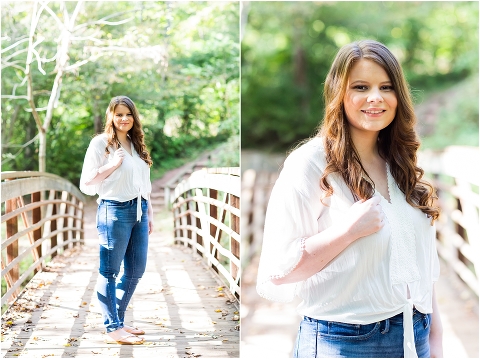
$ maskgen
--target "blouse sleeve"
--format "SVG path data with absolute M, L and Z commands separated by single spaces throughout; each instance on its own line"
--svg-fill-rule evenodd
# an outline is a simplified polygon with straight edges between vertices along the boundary
M 277 285 L 273 284 L 271 279 L 284 277 L 292 271 L 298 264 L 303 254 L 304 248 L 304 240 L 318 232 L 318 220 L 322 205 L 320 201 L 321 197 L 320 182 L 320 174 L 317 166 L 302 155 L 294 152 L 286 160 L 282 171 L 272 191 L 267 208 L 261 256 L 259 265 L 257 281 L 257 291 L 259 295 L 267 299 L 280 302 L 289 302 L 294 299 L 297 285 L 302 282 Z
M 432 246 L 432 279 L 435 283 L 439 280 L 440 274 L 440 265 L 437 248 L 436 245 L 436 227 L 434 223 L 433 228 L 433 240 L 434 242 Z
M 93 179 L 97 175 L 99 168 L 103 166 L 107 162 L 107 158 L 104 156 L 105 152 L 104 147 L 102 150 L 102 144 L 98 136 L 96 138 L 92 139 L 87 150 L 85 157 L 80 180 L 80 190 L 84 193 L 88 195 L 93 195 L 97 194 L 100 184 L 92 185 L 87 185 L 86 183 Z

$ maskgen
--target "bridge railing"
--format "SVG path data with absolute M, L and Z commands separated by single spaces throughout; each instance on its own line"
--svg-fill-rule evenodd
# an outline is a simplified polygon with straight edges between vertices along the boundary
M 212 168 L 196 171 L 187 179 L 178 184 L 172 197 L 172 208 L 174 216 L 174 241 L 191 248 L 204 258 L 208 265 L 225 278 L 229 285 L 231 293 L 238 299 L 240 298 L 240 278 L 241 274 L 240 253 L 240 170 L 237 166 L 233 168 Z
M 49 173 L 37 172 L 1 172 L 2 230 L 1 255 L 2 277 L 6 282 L 6 290 L 2 295 L 1 302 L 2 306 L 13 301 L 19 294 L 21 286 L 35 273 L 42 270 L 46 263 L 60 252 L 83 241 L 83 212 L 85 197 L 72 183 L 58 176 Z M 29 256 L 33 262 L 27 269 L 19 269 L 22 262 L 28 261 Z
M 451 269 L 455 271 L 477 296 L 479 295 L 479 287 L 478 276 L 480 272 L 480 223 L 479 218 L 480 197 L 479 193 L 480 179 L 480 151 L 478 147 L 456 146 L 450 146 L 441 151 L 424 150 L 419 155 L 419 165 L 426 171 L 426 178 L 437 188 L 438 204 L 442 211 L 436 225 L 437 231 L 437 248 L 439 254 Z

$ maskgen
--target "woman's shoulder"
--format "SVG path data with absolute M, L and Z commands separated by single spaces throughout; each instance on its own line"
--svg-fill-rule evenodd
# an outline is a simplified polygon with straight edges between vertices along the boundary
M 324 169 L 326 164 L 325 153 L 323 142 L 323 139 L 320 137 L 314 137 L 304 142 L 298 146 L 290 153 L 284 164 L 297 169 L 301 168 L 310 167 Z
M 90 142 L 90 146 L 92 146 L 96 148 L 102 147 L 103 145 L 103 149 L 104 149 L 107 143 L 107 134 L 103 133 L 101 134 L 99 134 L 93 137 Z

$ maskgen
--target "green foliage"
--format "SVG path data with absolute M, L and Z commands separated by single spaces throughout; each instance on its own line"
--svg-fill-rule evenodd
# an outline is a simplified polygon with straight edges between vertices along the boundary
M 323 84 L 334 57 L 340 47 L 352 41 L 363 39 L 374 39 L 386 44 L 399 59 L 417 100 L 419 95 L 447 88 L 470 76 L 478 73 L 478 2 L 269 2 L 250 2 L 247 8 L 248 18 L 242 44 L 242 106 L 242 148 L 255 148 L 284 151 L 297 141 L 312 135 L 323 117 Z M 451 121 L 461 121 L 472 113 L 458 113 Z
M 451 145 L 474 146 L 479 146 L 479 101 L 479 86 L 478 75 L 463 81 L 445 93 L 448 98 L 446 105 L 441 108 L 437 117 L 437 123 L 432 134 L 426 135 L 422 142 L 422 148 L 440 149 Z
M 78 28 L 74 31 L 69 53 L 69 66 L 87 60 L 82 66 L 67 72 L 63 78 L 61 92 L 47 136 L 47 171 L 60 175 L 78 184 L 84 156 L 90 140 L 96 133 L 95 120 L 103 120 L 108 103 L 113 96 L 127 95 L 135 102 L 141 115 L 146 141 L 154 162 L 153 172 L 162 173 L 174 163 L 226 141 L 239 129 L 239 61 L 238 4 L 231 2 L 219 3 L 197 2 L 147 2 L 117 2 L 113 8 L 109 2 L 85 2 L 76 21 Z M 38 140 L 22 149 L 18 147 L 35 137 L 38 131 L 26 100 L 5 98 L 5 94 L 26 95 L 26 85 L 22 81 L 25 75 L 22 71 L 26 61 L 26 51 L 11 58 L 17 62 L 15 66 L 6 66 L 2 71 L 2 170 L 36 170 L 38 161 Z M 31 2 L 2 3 L 2 45 L 3 49 L 28 36 L 33 7 Z M 41 57 L 53 58 L 57 50 L 58 25 L 53 17 L 45 10 L 41 16 L 34 40 L 45 39 L 35 47 Z M 45 75 L 40 73 L 35 62 L 32 69 L 36 108 L 46 107 L 55 75 L 56 60 L 44 65 Z M 63 20 L 63 5 L 72 13 L 77 2 L 56 2 L 47 4 L 59 18 Z M 2 54 L 3 58 L 27 47 L 27 41 Z M 94 21 L 113 15 L 106 22 L 99 24 Z

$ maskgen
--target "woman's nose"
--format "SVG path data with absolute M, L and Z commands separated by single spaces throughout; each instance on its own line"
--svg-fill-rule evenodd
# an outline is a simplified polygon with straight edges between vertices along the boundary
M 374 103 L 379 102 L 383 102 L 383 98 L 379 90 L 375 89 L 371 89 L 373 90 L 369 93 L 367 100 L 368 103 L 372 102 Z

